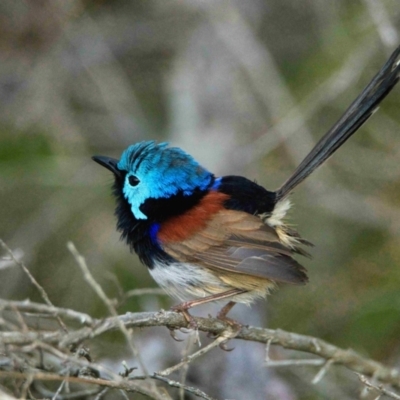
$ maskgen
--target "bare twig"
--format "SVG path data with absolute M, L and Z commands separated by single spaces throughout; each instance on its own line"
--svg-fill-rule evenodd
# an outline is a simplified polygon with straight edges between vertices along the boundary
M 109 312 L 112 316 L 117 317 L 118 314 L 113 304 L 107 296 L 102 288 L 96 281 L 90 272 L 90 271 L 83 256 L 78 252 L 75 246 L 72 242 L 68 242 L 67 245 L 68 248 L 74 257 L 83 274 L 84 278 L 107 307 Z M 128 330 L 126 326 L 117 318 L 118 321 L 118 327 L 124 336 L 130 349 L 132 352 L 133 356 L 137 358 L 140 365 L 145 375 L 150 375 L 134 342 L 133 336 L 133 332 Z M 152 384 L 154 391 L 158 391 L 157 387 L 153 384 Z
M 114 389 L 121 389 L 129 392 L 140 393 L 152 399 L 160 400 L 165 398 L 165 396 L 160 396 L 156 397 L 153 390 L 146 389 L 146 387 L 125 379 L 120 378 L 119 380 L 110 380 L 88 377 L 75 377 L 71 376 L 67 377 L 58 375 L 59 374 L 44 372 L 35 372 L 30 374 L 33 380 L 50 381 L 66 381 L 72 383 L 84 383 L 92 385 L 97 385 Z M 5 377 L 25 379 L 26 375 L 25 373 L 15 371 L 0 371 L 0 376 Z
M 118 307 L 120 306 L 130 298 L 132 297 L 136 297 L 149 295 L 154 296 L 166 296 L 167 294 L 163 289 L 159 288 L 142 288 L 138 289 L 133 289 L 126 292 L 120 294 L 119 302 Z
M 22 316 L 20 312 L 17 308 L 13 308 L 13 310 L 15 313 L 17 322 L 18 322 L 23 333 L 28 333 L 29 331 L 29 329 Z
M 96 395 L 95 400 L 100 400 L 109 390 L 109 388 L 105 388 L 102 390 Z
M 135 381 L 149 379 L 145 376 L 137 376 L 128 380 L 120 378 L 119 380 L 109 380 L 97 378 L 77 377 L 68 376 L 68 377 L 58 375 L 53 373 L 43 372 L 33 372 L 30 375 L 33 380 L 44 381 L 64 381 L 72 383 L 76 383 L 96 385 L 107 388 L 123 390 L 129 392 L 140 393 L 152 399 L 168 399 L 169 395 L 160 395 L 160 397 L 155 397 L 153 391 L 151 391 L 145 387 L 134 382 Z M 182 384 L 157 374 L 152 374 L 149 378 L 156 380 L 161 381 L 172 387 L 178 388 L 182 388 L 189 393 L 193 394 L 198 397 L 208 400 L 215 400 L 214 398 L 207 395 L 207 394 L 196 388 Z M 24 379 L 27 376 L 23 373 L 15 371 L 0 371 L 0 377 L 7 377 Z
M 15 263 L 22 268 L 22 269 L 30 280 L 32 284 L 36 287 L 46 304 L 51 307 L 54 307 L 47 294 L 43 287 L 41 286 L 30 272 L 23 262 L 16 257 L 14 255 L 12 251 L 1 238 L 0 240 L 0 244 L 3 248 L 10 256 Z M 62 329 L 67 333 L 67 327 L 63 322 L 60 317 L 56 316 L 56 318 Z
M 144 288 L 142 289 L 136 289 L 130 290 L 124 293 L 124 298 L 135 297 L 145 295 L 161 295 L 165 296 L 166 294 L 165 290 L 164 290 L 160 288 Z
M 22 385 L 20 398 L 23 399 L 25 399 L 27 394 L 28 394 L 29 388 L 33 381 L 33 377 L 31 373 L 28 373 L 25 380 Z
M 237 335 L 236 339 L 246 340 L 265 343 L 270 339 L 272 344 L 277 344 L 288 349 L 296 350 L 318 355 L 326 360 L 334 359 L 336 364 L 345 366 L 351 370 L 370 376 L 376 374 L 377 379 L 383 382 L 390 383 L 400 387 L 400 370 L 388 368 L 377 362 L 363 357 L 352 350 L 347 350 L 341 349 L 323 340 L 307 336 L 280 330 L 275 330 L 244 326 Z M 145 327 L 150 326 L 165 326 L 177 328 L 186 327 L 186 322 L 181 314 L 172 312 L 160 312 L 156 313 L 128 313 L 118 318 L 127 326 Z M 117 324 L 114 318 L 109 318 L 98 324 L 95 329 L 84 328 L 65 336 L 61 343 L 64 345 L 80 342 L 87 338 L 96 336 L 108 331 L 118 329 Z M 229 326 L 218 319 L 206 318 L 196 318 L 199 330 L 218 335 L 225 331 Z
M 163 376 L 168 376 L 173 372 L 189 364 L 189 363 L 205 354 L 214 348 L 219 346 L 223 343 L 230 339 L 234 338 L 238 333 L 238 331 L 234 331 L 228 327 L 228 329 L 222 332 L 218 338 L 208 345 L 202 348 L 196 352 L 192 354 L 187 356 L 183 361 L 177 364 L 158 373 L 158 375 Z
M 14 262 L 13 258 L 9 257 L 11 258 L 0 258 L 0 270 L 3 270 L 15 266 L 15 262 Z M 20 249 L 16 249 L 12 251 L 14 256 L 17 260 L 21 260 L 24 254 L 24 252 Z
M 330 368 L 334 361 L 333 359 L 328 359 L 324 364 L 317 374 L 315 376 L 313 380 L 312 381 L 313 384 L 316 384 L 320 382 L 323 377 L 324 377 L 328 370 Z
M 83 256 L 79 254 L 75 246 L 72 242 L 68 242 L 67 245 L 68 248 L 74 257 L 83 274 L 85 280 L 92 288 L 98 296 L 103 302 L 106 306 L 110 314 L 115 317 L 119 315 L 111 301 L 107 296 L 102 288 L 97 282 L 91 274 L 89 269 Z M 119 323 L 118 325 L 121 331 L 125 337 L 128 344 L 134 356 L 138 358 L 139 353 L 133 341 L 132 332 L 129 332 L 123 323 Z M 141 365 L 144 371 L 146 371 L 145 365 Z
M 388 47 L 393 47 L 398 43 L 399 39 L 397 31 L 395 27 L 392 23 L 388 12 L 383 3 L 375 0 L 364 0 L 371 17 L 375 25 L 381 39 L 384 45 Z
M 52 305 L 50 306 L 44 304 L 31 302 L 30 300 L 21 301 L 17 301 L 7 300 L 0 299 L 0 310 L 11 310 L 9 311 L 17 310 L 22 313 L 29 313 L 30 316 L 43 318 L 45 316 L 49 316 L 54 317 L 58 316 L 72 320 L 76 320 L 80 323 L 89 326 L 93 324 L 93 320 L 90 315 L 73 310 L 64 308 L 56 307 Z
M 153 374 L 152 377 L 155 379 L 159 380 L 168 384 L 169 386 L 178 388 L 182 388 L 186 391 L 206 400 L 216 400 L 216 399 L 207 395 L 207 394 L 196 388 L 191 387 L 178 382 L 172 380 L 163 376 L 157 374 Z
M 194 343 L 192 339 L 193 331 L 189 336 L 185 347 L 182 352 L 183 358 L 184 359 L 186 359 L 188 355 L 189 355 L 193 348 Z M 189 368 L 189 363 L 187 363 L 187 364 L 183 366 L 180 372 L 180 376 L 179 376 L 181 384 L 185 384 L 186 379 Z M 182 386 L 179 390 L 179 399 L 181 400 L 185 400 L 185 391 L 183 387 Z
M 78 398 L 83 398 L 91 396 L 94 396 L 99 394 L 105 390 L 110 390 L 107 388 L 103 389 L 95 388 L 90 389 L 73 391 L 74 392 L 59 394 L 58 400 L 69 400 Z M 54 396 L 54 392 L 46 388 L 39 380 L 34 383 L 34 388 L 39 392 L 42 397 L 50 398 Z
M 270 340 L 272 344 L 281 346 L 287 349 L 295 350 L 317 355 L 326 360 L 334 359 L 335 365 L 342 365 L 353 371 L 368 376 L 375 376 L 379 381 L 400 387 L 400 371 L 396 369 L 387 367 L 375 361 L 363 357 L 352 350 L 345 350 L 335 346 L 321 339 L 289 332 L 248 326 L 243 326 L 235 338 L 255 342 L 266 343 Z M 76 345 L 84 341 L 98 336 L 104 333 L 120 329 L 121 322 L 126 328 L 164 326 L 175 328 L 187 327 L 187 323 L 181 314 L 173 312 L 144 312 L 142 313 L 129 313 L 116 317 L 110 317 L 103 320 L 94 321 L 94 327 L 84 327 L 67 334 L 59 331 L 51 332 L 37 332 L 31 331 L 26 334 L 19 332 L 0 332 L 0 343 L 7 345 L 15 345 L 28 344 L 39 340 L 45 343 L 56 344 L 61 348 L 66 348 L 71 345 Z M 222 321 L 211 318 L 195 318 L 200 331 L 219 335 L 230 327 Z
M 266 343 L 265 350 L 265 363 L 267 364 L 271 361 L 270 357 L 270 353 L 271 339 L 268 339 Z
M 357 374 L 360 380 L 367 388 L 376 390 L 380 395 L 384 395 L 397 400 L 400 400 L 400 395 L 397 394 L 392 391 L 389 390 L 384 388 L 383 385 L 375 385 L 369 381 L 368 381 L 366 377 L 360 374 Z
M 323 359 L 290 359 L 286 360 L 270 360 L 266 363 L 266 367 L 279 367 L 298 366 L 318 366 L 323 365 L 327 362 Z
M 66 380 L 63 380 L 59 386 L 57 390 L 54 394 L 52 398 L 52 400 L 56 400 L 61 392 L 66 382 Z

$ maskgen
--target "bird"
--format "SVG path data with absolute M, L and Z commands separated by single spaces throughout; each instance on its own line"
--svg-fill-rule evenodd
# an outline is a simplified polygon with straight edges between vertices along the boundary
M 313 245 L 285 222 L 285 217 L 291 205 L 289 195 L 295 188 L 340 147 L 368 120 L 399 80 L 400 70 L 400 45 L 375 76 L 339 119 L 316 144 L 287 180 L 274 192 L 245 177 L 232 175 L 218 177 L 201 165 L 190 155 L 181 149 L 164 142 L 142 141 L 129 146 L 122 154 L 119 160 L 106 156 L 92 156 L 93 160 L 113 173 L 114 178 L 113 191 L 116 201 L 117 230 L 121 233 L 121 237 L 138 256 L 141 262 L 146 265 L 153 278 L 167 293 L 181 302 L 171 309 L 182 313 L 190 327 L 198 326 L 188 309 L 208 302 L 228 301 L 216 315 L 219 319 L 234 323 L 227 315 L 236 303 L 250 304 L 258 298 L 263 298 L 280 283 L 302 285 L 308 282 L 307 270 L 293 257 L 297 255 L 308 256 L 306 248 Z

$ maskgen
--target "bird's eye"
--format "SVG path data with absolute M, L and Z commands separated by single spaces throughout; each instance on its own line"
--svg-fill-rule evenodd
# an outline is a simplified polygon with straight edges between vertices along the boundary
M 137 186 L 140 182 L 140 181 L 136 176 L 132 175 L 130 175 L 128 179 L 130 185 L 133 186 Z

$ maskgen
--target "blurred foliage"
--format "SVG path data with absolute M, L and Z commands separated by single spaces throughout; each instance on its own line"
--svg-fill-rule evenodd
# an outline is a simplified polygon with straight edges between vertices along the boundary
M 72 239 L 111 298 L 118 297 L 121 290 L 155 286 L 144 268 L 116 234 L 109 175 L 90 160 L 92 154 L 118 156 L 126 146 L 141 139 L 167 140 L 185 149 L 216 174 L 242 174 L 273 190 L 286 178 L 318 138 L 331 126 L 399 43 L 400 11 L 397 0 L 334 1 L 309 0 L 304 2 L 271 0 L 229 1 L 50 1 L 17 0 L 0 2 L 0 235 L 12 248 L 24 251 L 24 260 L 55 304 L 88 312 L 98 317 L 106 314 L 105 307 L 88 288 L 65 245 Z M 293 195 L 295 206 L 290 216 L 302 235 L 314 243 L 313 260 L 301 260 L 308 268 L 311 282 L 305 287 L 284 286 L 253 310 L 267 316 L 267 325 L 323 338 L 343 347 L 349 347 L 387 363 L 398 364 L 400 325 L 400 211 L 400 88 L 396 88 L 367 125 Z M 350 379 L 349 387 L 333 394 L 328 383 L 321 382 L 318 389 L 307 384 L 315 370 L 303 376 L 282 370 L 268 372 L 269 385 L 252 394 L 255 399 L 265 392 L 273 399 L 353 398 L 359 385 Z M 3 297 L 17 299 L 41 299 L 18 268 L 1 270 L 0 289 Z M 172 303 L 166 296 L 131 298 L 119 311 L 166 308 Z M 218 385 L 189 372 L 189 379 L 214 396 L 228 396 L 223 387 L 239 390 L 226 375 Z M 164 365 L 172 355 L 161 347 L 157 362 Z M 229 356 L 217 354 L 210 360 L 223 359 L 224 371 L 230 371 Z M 104 340 L 117 349 L 116 336 Z M 340 377 L 338 386 L 344 387 L 347 377 Z M 104 358 L 105 350 L 102 344 L 97 353 Z M 246 324 L 249 312 L 239 317 Z M 273 393 L 283 384 L 280 397 Z M 254 365 L 254 371 L 262 369 L 262 363 Z M 256 373 L 247 365 L 248 375 Z M 149 348 L 146 355 L 155 358 Z

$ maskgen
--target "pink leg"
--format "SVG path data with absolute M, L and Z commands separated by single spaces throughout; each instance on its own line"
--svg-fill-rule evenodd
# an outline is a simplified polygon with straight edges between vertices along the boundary
M 218 294 L 207 296 L 203 298 L 190 301 L 184 302 L 172 307 L 171 309 L 178 312 L 182 313 L 185 318 L 189 324 L 192 329 L 197 329 L 197 323 L 187 310 L 199 305 L 218 300 L 221 300 L 240 294 L 247 292 L 245 290 L 237 289 L 231 289 L 231 290 Z M 218 314 L 218 318 L 227 322 L 230 319 L 226 317 L 226 315 L 236 303 L 231 301 L 225 306 L 224 306 Z M 237 325 L 237 323 L 234 324 Z

